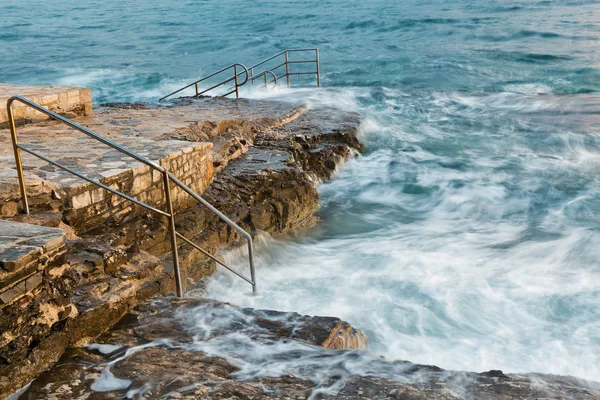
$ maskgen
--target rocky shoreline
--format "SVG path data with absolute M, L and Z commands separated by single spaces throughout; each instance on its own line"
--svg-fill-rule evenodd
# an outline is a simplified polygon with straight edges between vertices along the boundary
M 281 398 L 448 399 L 600 399 L 600 385 L 572 378 L 535 374 L 505 374 L 498 370 L 481 373 L 453 372 L 403 361 L 391 362 L 363 351 L 368 340 L 363 333 L 335 317 L 313 317 L 275 311 L 246 309 L 205 299 L 172 299 L 174 287 L 169 244 L 163 219 L 137 209 L 118 210 L 122 218 L 99 219 L 90 230 L 82 222 L 93 207 L 106 213 L 106 202 L 75 210 L 58 189 L 42 190 L 32 200 L 39 210 L 28 218 L 14 212 L 18 206 L 12 193 L 4 195 L 5 204 L 13 204 L 3 218 L 56 228 L 64 237 L 64 246 L 40 269 L 38 285 L 0 306 L 0 399 L 31 383 L 21 394 L 21 399 L 200 398 L 277 399 Z M 319 201 L 316 185 L 334 177 L 336 170 L 349 158 L 364 151 L 357 137 L 360 115 L 324 109 L 293 108 L 277 103 L 254 103 L 243 100 L 202 99 L 201 107 L 215 107 L 215 119 L 185 118 L 186 122 L 153 138 L 158 143 L 208 143 L 201 157 L 189 161 L 203 163 L 200 169 L 208 176 L 203 197 L 248 231 L 273 235 L 284 234 L 315 224 Z M 200 206 L 181 203 L 176 222 L 178 231 L 213 254 L 237 247 L 240 236 Z M 180 250 L 183 278 L 188 288 L 201 286 L 203 280 L 215 272 L 217 265 L 196 250 L 184 245 Z M 165 110 L 142 104 L 111 104 L 99 109 L 96 113 L 118 113 L 120 119 L 175 113 L 186 115 L 199 104 L 187 99 Z M 263 109 L 277 109 L 276 115 L 264 116 Z M 185 162 L 172 164 L 186 174 Z M 134 177 L 124 182 L 131 189 L 136 182 Z
M 60 256 L 52 261 L 52 265 L 40 274 L 40 285 L 2 307 L 0 319 L 0 398 L 7 396 L 53 365 L 68 346 L 80 346 L 92 340 L 115 324 L 138 304 L 154 296 L 171 294 L 174 289 L 169 243 L 164 219 L 147 213 L 132 211 L 123 223 L 107 218 L 101 228 L 86 230 L 73 213 L 73 209 L 52 191 L 42 191 L 32 198 L 35 212 L 30 216 L 15 214 L 9 217 L 14 221 L 31 223 L 62 229 L 67 240 Z M 341 115 L 333 122 L 321 118 L 329 113 L 325 109 L 309 114 L 303 106 L 276 117 L 205 121 L 195 121 L 166 135 L 158 136 L 155 141 L 200 141 L 212 143 L 212 166 L 217 173 L 203 195 L 210 202 L 248 231 L 281 234 L 314 224 L 318 203 L 317 183 L 332 177 L 336 169 L 352 155 L 363 150 L 356 137 L 356 130 L 361 118 L 354 114 Z M 200 206 L 183 204 L 177 215 L 177 231 L 212 253 L 238 245 L 239 235 Z M 216 271 L 216 264 L 194 249 L 184 245 L 180 250 L 182 275 L 189 289 Z M 107 106 L 96 113 L 135 110 L 147 110 L 150 115 L 154 112 L 152 106 L 120 104 Z M 220 107 L 240 107 L 245 101 L 213 100 Z M 174 109 L 190 104 L 185 100 Z
M 478 374 L 443 370 L 434 366 L 418 365 L 403 361 L 392 362 L 359 350 L 365 347 L 366 339 L 363 334 L 337 318 L 301 316 L 297 314 L 265 310 L 244 309 L 229 304 L 201 299 L 160 299 L 142 305 L 97 340 L 98 344 L 70 349 L 57 365 L 34 381 L 20 399 L 43 399 L 67 400 L 128 398 L 137 399 L 322 399 L 401 399 L 405 400 L 496 399 L 598 399 L 597 391 L 600 385 L 572 378 L 537 374 L 505 374 L 500 371 L 490 371 Z

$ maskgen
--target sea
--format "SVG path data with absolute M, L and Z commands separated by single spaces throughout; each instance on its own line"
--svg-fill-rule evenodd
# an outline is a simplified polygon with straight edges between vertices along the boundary
M 592 0 L 267 0 L 247 1 L 88 0 L 0 0 L 0 82 L 24 85 L 72 85 L 92 87 L 95 103 L 129 101 L 157 102 L 158 98 L 187 83 L 237 61 L 249 65 L 287 48 L 319 48 L 322 86 L 316 89 L 313 77 L 294 78 L 291 89 L 243 89 L 242 96 L 360 113 L 364 118 L 358 132 L 366 152 L 348 161 L 332 181 L 320 185 L 319 224 L 289 237 L 263 237 L 256 249 L 258 295 L 252 295 L 249 285 L 226 271 L 219 271 L 207 284 L 205 296 L 244 306 L 340 317 L 369 335 L 369 353 L 389 359 L 436 365 L 444 369 L 476 371 L 499 369 L 507 373 L 542 372 L 600 381 L 600 1 Z M 248 270 L 242 253 L 224 255 L 241 271 Z

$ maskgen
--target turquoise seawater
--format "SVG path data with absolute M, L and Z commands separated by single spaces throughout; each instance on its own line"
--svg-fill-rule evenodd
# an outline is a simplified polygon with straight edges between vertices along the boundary
M 59 1 L 49 2 L 3 0 L 0 4 L 0 82 L 16 84 L 69 84 L 93 87 L 96 102 L 132 100 L 153 101 L 191 79 L 236 61 L 250 64 L 288 47 L 320 47 L 324 89 L 253 91 L 245 95 L 330 105 L 366 116 L 360 132 L 367 153 L 347 164 L 335 180 L 320 187 L 322 224 L 298 238 L 268 241 L 258 249 L 259 296 L 250 296 L 247 285 L 226 273 L 218 274 L 209 285 L 209 296 L 251 306 L 338 316 L 369 333 L 371 351 L 390 358 L 437 365 L 444 368 L 481 371 L 494 368 L 510 372 L 534 371 L 570 375 L 600 381 L 600 1 L 479 0 L 271 1 Z

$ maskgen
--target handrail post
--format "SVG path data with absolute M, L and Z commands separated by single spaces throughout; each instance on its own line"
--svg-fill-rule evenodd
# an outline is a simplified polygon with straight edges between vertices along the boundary
M 16 166 L 20 190 L 22 198 L 24 212 L 28 214 L 30 213 L 29 208 L 23 171 L 20 150 L 18 146 L 16 127 L 14 117 L 12 110 L 12 105 L 13 99 L 9 99 L 7 102 L 7 112 L 9 120 L 9 124 Z
M 163 181 L 167 206 L 167 211 L 169 214 L 169 222 L 171 245 L 171 249 L 173 260 L 177 297 L 183 297 L 183 287 L 181 279 L 179 260 L 175 225 L 175 215 L 174 215 L 171 197 L 169 181 L 169 173 L 166 168 L 163 171 Z
M 264 73 L 264 77 L 265 89 L 269 88 L 268 87 L 267 74 L 266 70 Z
M 200 96 L 199 95 L 199 92 L 198 83 L 195 83 L 195 87 L 196 97 Z
M 319 56 L 319 52 L 318 48 L 315 49 L 316 55 L 316 64 L 317 82 L 319 88 L 321 86 L 320 77 L 320 65 Z
M 254 261 L 253 252 L 253 243 L 251 238 L 249 236 L 248 240 L 248 244 L 249 260 L 251 277 L 253 294 L 257 294 L 257 287 L 255 273 Z
M 236 98 L 239 98 L 238 80 L 237 68 L 237 64 L 234 64 L 234 70 L 235 82 L 235 86 Z
M 254 86 L 254 68 L 251 68 L 250 70 L 251 82 L 252 86 Z
M 289 55 L 287 49 L 285 52 L 285 65 L 286 69 L 287 85 L 289 89 L 291 86 L 291 84 L 289 72 Z

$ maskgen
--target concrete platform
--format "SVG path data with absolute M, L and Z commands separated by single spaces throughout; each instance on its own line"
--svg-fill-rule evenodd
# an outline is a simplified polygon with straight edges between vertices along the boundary
M 0 125 L 8 123 L 8 117 L 6 103 L 9 98 L 14 95 L 20 95 L 49 109 L 60 114 L 69 116 L 88 115 L 92 113 L 92 94 L 91 89 L 78 87 L 62 86 L 15 86 L 4 84 L 0 84 Z M 21 103 L 16 102 L 12 105 L 14 114 L 16 120 L 33 119 L 47 119 L 46 115 L 27 107 Z

